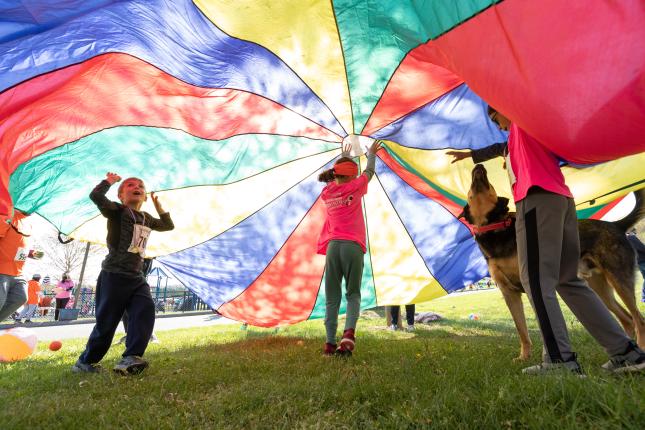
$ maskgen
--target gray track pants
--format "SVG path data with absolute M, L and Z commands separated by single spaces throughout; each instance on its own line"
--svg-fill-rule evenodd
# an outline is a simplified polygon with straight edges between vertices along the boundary
M 586 329 L 611 356 L 624 353 L 628 346 L 630 339 L 611 315 L 600 299 L 577 274 L 580 251 L 577 218 L 573 200 L 564 196 L 539 189 L 531 189 L 526 198 L 517 203 L 516 233 L 521 280 L 538 319 L 543 341 L 544 362 L 568 361 L 573 355 L 564 318 L 556 296 L 556 291 Z
M 1 274 L 0 275 L 0 323 L 14 313 L 14 311 L 24 304 L 27 300 L 27 282 L 23 279 L 19 277 Z

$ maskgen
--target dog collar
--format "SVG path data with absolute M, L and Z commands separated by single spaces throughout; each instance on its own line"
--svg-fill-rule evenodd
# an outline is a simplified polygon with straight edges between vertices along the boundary
M 499 230 L 505 229 L 511 226 L 513 221 L 512 218 L 508 218 L 503 221 L 479 227 L 476 226 L 472 226 L 472 230 L 475 235 L 479 235 L 486 232 L 490 231 Z

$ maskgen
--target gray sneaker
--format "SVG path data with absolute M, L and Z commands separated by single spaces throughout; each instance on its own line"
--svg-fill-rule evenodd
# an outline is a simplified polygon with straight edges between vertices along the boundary
M 645 353 L 631 340 L 625 353 L 623 354 L 612 356 L 608 362 L 602 365 L 602 368 L 610 372 L 619 374 L 624 373 L 638 372 L 645 369 Z
M 577 361 L 575 353 L 574 355 L 569 361 L 550 363 L 546 362 L 522 369 L 522 373 L 528 375 L 543 375 L 563 373 L 572 373 L 580 377 L 585 377 L 585 376 L 579 363 Z
M 388 326 L 388 329 L 392 331 L 396 331 L 398 330 L 398 326 L 395 324 L 391 324 L 393 325 Z
M 117 363 L 113 369 L 113 371 L 119 373 L 123 375 L 132 374 L 137 374 L 141 373 L 144 369 L 148 367 L 148 362 L 140 357 L 132 355 L 133 356 L 125 356 Z
M 415 330 L 415 326 L 413 325 L 408 325 L 406 329 L 408 333 L 409 332 L 414 332 Z
M 77 362 L 72 366 L 71 370 L 75 373 L 99 373 L 102 369 L 100 365 L 101 364 L 95 363 L 97 364 L 89 364 L 83 363 L 79 360 L 77 360 Z

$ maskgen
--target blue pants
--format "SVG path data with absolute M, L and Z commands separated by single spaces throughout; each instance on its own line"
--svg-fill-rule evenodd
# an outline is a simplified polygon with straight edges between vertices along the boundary
M 101 271 L 97 280 L 96 295 L 96 324 L 88 340 L 85 351 L 81 355 L 79 359 L 82 363 L 91 364 L 98 363 L 108 351 L 113 339 L 114 334 L 124 312 L 128 312 L 129 320 L 124 357 L 130 355 L 143 356 L 153 331 L 155 319 L 155 308 L 150 292 L 150 288 L 144 277 L 129 277 L 119 274 Z

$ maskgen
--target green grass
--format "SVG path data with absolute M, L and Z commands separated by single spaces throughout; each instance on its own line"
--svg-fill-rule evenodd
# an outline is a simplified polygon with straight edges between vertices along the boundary
M 386 331 L 383 318 L 363 318 L 359 321 L 357 347 L 354 358 L 347 360 L 323 358 L 320 354 L 324 331 L 320 320 L 274 331 L 257 329 L 240 330 L 240 325 L 185 329 L 156 333 L 163 343 L 150 346 L 146 355 L 152 366 L 137 377 L 120 377 L 109 372 L 98 375 L 76 375 L 69 370 L 85 343 L 85 339 L 66 341 L 61 351 L 51 353 L 43 342 L 28 360 L 0 367 L 0 429 L 55 429 L 98 428 L 150 429 L 217 428 L 251 429 L 260 428 L 450 428 L 524 428 L 641 429 L 645 420 L 645 376 L 615 377 L 603 374 L 599 366 L 607 359 L 602 350 L 567 312 L 574 346 L 590 377 L 583 380 L 571 376 L 529 377 L 519 374 L 524 364 L 511 362 L 519 351 L 517 335 L 498 291 L 443 298 L 420 306 L 418 310 L 434 310 L 447 318 L 441 322 L 419 328 L 414 334 Z M 535 349 L 533 362 L 537 362 L 541 345 L 535 319 L 528 319 Z M 117 360 L 124 347 L 114 345 L 103 362 L 108 367 Z M 468 320 L 469 313 L 479 313 L 480 321 Z

